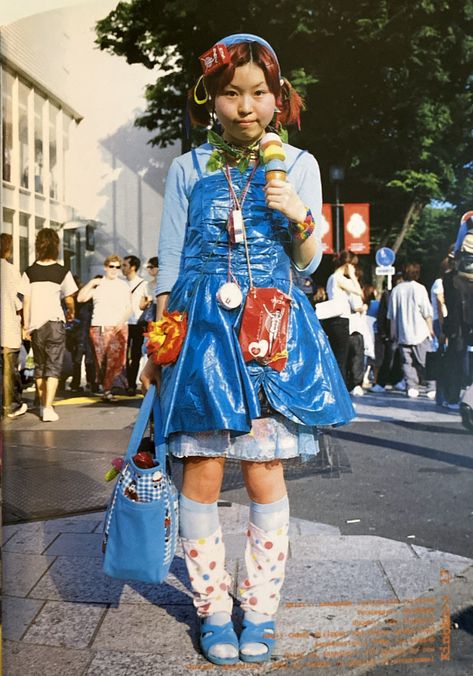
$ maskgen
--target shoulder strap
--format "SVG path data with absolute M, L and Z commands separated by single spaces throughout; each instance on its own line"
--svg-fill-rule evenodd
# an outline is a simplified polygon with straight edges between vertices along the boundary
M 163 432 L 162 413 L 161 415 L 160 400 L 155 385 L 151 385 L 148 390 L 141 404 L 125 456 L 125 463 L 131 459 L 138 450 L 142 439 L 146 431 L 151 416 L 153 415 L 154 431 L 155 456 L 159 463 L 162 472 L 166 472 L 166 459 L 167 449 Z
M 131 293 L 133 294 L 138 287 L 142 285 L 145 280 L 142 280 L 132 289 Z
M 191 150 L 192 158 L 192 159 L 194 167 L 197 172 L 199 179 L 199 180 L 203 178 L 203 174 L 200 166 L 195 148 Z

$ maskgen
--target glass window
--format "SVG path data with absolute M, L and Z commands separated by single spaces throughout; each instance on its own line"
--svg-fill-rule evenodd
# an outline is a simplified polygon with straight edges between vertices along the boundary
M 20 161 L 20 185 L 25 188 L 29 188 L 29 168 L 28 164 L 29 158 L 28 127 L 28 99 L 29 89 L 23 82 L 19 82 L 19 139 Z
M 13 234 L 13 219 L 14 213 L 11 209 L 3 208 L 2 225 L 2 233 Z
M 37 232 L 43 228 L 45 227 L 45 219 L 37 216 L 35 218 L 35 228 L 36 232 Z
M 58 127 L 57 123 L 60 110 L 57 106 L 50 102 L 49 111 L 49 163 L 50 185 L 50 197 L 57 200 L 58 198 L 58 177 L 57 173 L 58 167 L 58 163 L 57 150 L 58 146 L 57 139 Z
M 44 192 L 44 149 L 43 145 L 44 141 L 43 136 L 43 119 L 45 98 L 35 92 L 34 99 L 34 186 L 35 192 L 43 194 Z
M 22 272 L 28 267 L 29 263 L 29 249 L 28 230 L 28 226 L 30 215 L 20 212 L 19 220 L 20 222 L 19 234 L 20 236 L 19 240 L 20 248 L 20 269 Z
M 68 169 L 69 155 L 69 131 L 70 125 L 72 118 L 64 113 L 63 120 L 63 165 L 62 188 L 62 194 L 59 198 L 63 200 L 61 201 L 66 201 L 66 178 L 69 173 Z
M 7 71 L 3 69 L 2 76 L 2 89 L 3 93 L 2 100 L 2 131 L 3 153 L 3 159 L 2 172 L 3 180 L 12 182 L 11 167 L 13 145 L 12 130 L 12 91 L 14 79 L 12 75 Z

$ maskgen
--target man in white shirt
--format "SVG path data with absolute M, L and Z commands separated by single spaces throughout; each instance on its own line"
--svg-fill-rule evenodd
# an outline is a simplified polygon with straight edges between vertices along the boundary
M 133 255 L 128 255 L 123 258 L 122 271 L 125 276 L 132 295 L 132 303 L 133 313 L 128 321 L 128 330 L 127 361 L 126 370 L 128 385 L 127 393 L 131 396 L 136 395 L 136 385 L 140 361 L 142 354 L 143 337 L 144 327 L 138 321 L 142 313 L 140 306 L 146 297 L 147 293 L 147 285 L 144 279 L 137 275 L 141 265 L 140 259 Z
M 74 318 L 74 300 L 73 296 L 78 289 L 70 271 L 57 262 L 60 241 L 56 232 L 50 228 L 44 228 L 38 232 L 35 243 L 36 255 L 36 262 L 27 268 L 23 275 L 24 293 L 24 324 L 25 332 L 31 335 L 33 353 L 35 362 L 35 378 L 40 404 L 40 416 L 44 422 L 55 422 L 59 417 L 52 407 L 63 365 L 65 345 L 65 316 L 61 301 L 65 303 L 68 322 Z
M 417 281 L 420 276 L 420 265 L 416 263 L 408 263 L 405 267 L 403 275 L 404 281 L 395 286 L 391 293 L 387 316 L 391 321 L 391 330 L 392 338 L 398 342 L 401 353 L 408 396 L 413 398 L 419 396 L 419 386 L 426 361 L 426 354 L 432 350 L 432 339 L 434 335 L 432 321 L 432 309 L 426 288 Z M 427 386 L 427 396 L 431 399 L 435 398 L 435 383 L 428 381 Z
M 20 312 L 22 308 L 23 287 L 20 274 L 10 261 L 12 254 L 12 235 L 3 232 L 0 237 L 1 258 L 0 262 L 1 270 L 1 317 L 0 321 L 1 329 L 1 368 L 3 379 L 3 412 L 10 418 L 15 418 L 27 412 L 27 404 L 22 401 L 22 385 L 18 367 L 19 356 L 22 339 L 22 332 Z

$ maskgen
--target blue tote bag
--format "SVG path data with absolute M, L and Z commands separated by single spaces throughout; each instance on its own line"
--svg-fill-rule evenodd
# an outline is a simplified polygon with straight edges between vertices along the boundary
M 176 550 L 178 531 L 178 492 L 172 481 L 171 468 L 167 455 L 167 448 L 162 433 L 162 420 L 158 395 L 155 386 L 151 386 L 144 398 L 132 433 L 122 468 L 118 476 L 105 519 L 102 548 L 104 552 L 103 569 L 108 576 L 125 580 L 160 583 L 166 578 Z M 139 449 L 151 419 L 151 438 L 154 451 L 155 466 L 149 469 L 143 469 L 134 464 L 133 457 Z

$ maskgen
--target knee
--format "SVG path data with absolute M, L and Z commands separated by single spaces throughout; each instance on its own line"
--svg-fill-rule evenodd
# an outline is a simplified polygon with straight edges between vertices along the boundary
M 269 503 L 279 499 L 285 496 L 287 492 L 285 484 L 282 461 L 276 460 L 265 462 L 250 462 L 246 461 L 242 463 L 242 469 L 246 487 L 250 499 L 261 504 Z
M 224 462 L 223 458 L 189 458 L 185 461 L 182 493 L 188 498 L 196 501 L 209 504 L 218 500 L 220 493 L 223 476 Z

